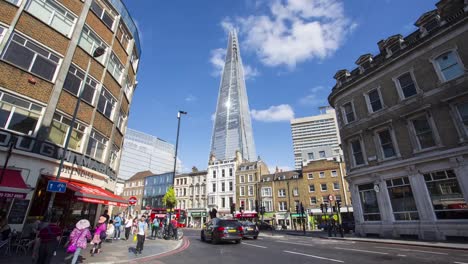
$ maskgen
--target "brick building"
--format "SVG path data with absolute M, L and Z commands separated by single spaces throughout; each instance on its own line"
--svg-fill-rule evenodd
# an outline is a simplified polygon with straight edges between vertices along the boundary
M 5 177 L 15 178 L 17 188 L 12 193 L 9 186 L 0 185 L 0 203 L 1 213 L 7 213 L 15 197 L 14 206 L 21 204 L 23 210 L 9 217 L 10 224 L 17 230 L 21 229 L 28 215 L 32 218 L 44 216 L 51 193 L 45 190 L 49 179 L 57 174 L 60 160 L 68 133 L 71 133 L 61 177 L 68 185 L 67 191 L 57 195 L 54 205 L 54 212 L 62 217 L 63 223 L 74 222 L 78 219 L 87 218 L 92 222 L 106 208 L 110 209 L 114 206 L 126 206 L 126 201 L 113 194 L 120 157 L 121 147 L 133 94 L 135 89 L 139 58 L 141 53 L 138 32 L 130 14 L 121 0 L 9 0 L 0 2 L 0 100 L 1 104 L 0 141 L 0 157 L 2 164 L 11 151 Z M 70 129 L 72 117 L 80 94 L 81 98 L 76 121 Z M 98 54 L 98 46 L 104 49 L 103 54 Z
M 436 9 L 422 14 L 415 24 L 419 29 L 407 36 L 395 35 L 378 42 L 379 54 L 363 54 L 355 63 L 359 66 L 352 71 L 340 70 L 334 75 L 337 82 L 328 98 L 330 103 L 337 111 L 338 121 L 353 202 L 357 233 L 364 235 L 378 235 L 382 237 L 409 237 L 430 240 L 459 240 L 468 238 L 468 169 L 467 165 L 468 153 L 467 141 L 468 137 L 468 98 L 467 94 L 468 36 L 468 2 L 461 0 L 441 0 L 436 5 Z
M 122 196 L 126 201 L 130 200 L 128 199 L 133 196 L 137 198 L 137 202 L 134 207 L 133 209 L 137 211 L 140 211 L 145 208 L 142 207 L 143 201 L 145 185 L 145 179 L 150 176 L 154 175 L 155 174 L 150 171 L 143 171 L 135 174 L 127 180 L 126 179 L 123 191 Z
M 264 174 L 269 174 L 269 170 L 267 166 L 263 161 L 259 160 L 254 162 L 246 162 L 239 164 L 238 168 L 236 172 L 236 195 L 235 210 L 238 214 L 236 215 L 237 217 L 248 218 L 252 219 L 258 217 L 256 205 L 260 205 L 260 199 L 259 192 L 260 188 L 259 184 L 260 180 L 260 176 Z M 243 211 L 241 217 L 239 211 L 241 206 L 243 207 Z

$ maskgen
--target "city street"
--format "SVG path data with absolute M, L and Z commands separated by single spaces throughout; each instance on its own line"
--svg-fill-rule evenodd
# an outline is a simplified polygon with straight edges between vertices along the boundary
M 361 264 L 374 263 L 444 263 L 463 264 L 468 263 L 468 252 L 461 250 L 442 249 L 436 248 L 389 244 L 331 240 L 312 237 L 303 237 L 283 235 L 271 238 L 271 233 L 267 232 L 268 236 L 261 236 L 256 240 L 244 240 L 240 245 L 228 243 L 215 245 L 200 241 L 199 230 L 184 230 L 184 234 L 190 241 L 190 247 L 184 251 L 170 256 L 157 259 L 153 263 L 181 264 L 186 263 L 309 263 L 357 263 Z

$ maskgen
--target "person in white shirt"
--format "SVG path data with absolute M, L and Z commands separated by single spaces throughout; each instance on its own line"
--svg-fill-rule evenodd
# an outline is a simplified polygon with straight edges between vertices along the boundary
M 146 222 L 146 217 L 144 216 L 143 215 L 140 219 L 140 220 L 137 225 L 137 242 L 135 254 L 141 254 L 143 249 L 145 238 L 148 228 L 148 224 Z
M 133 219 L 131 215 L 129 214 L 126 219 L 125 226 L 125 240 L 128 240 L 130 233 L 133 223 Z

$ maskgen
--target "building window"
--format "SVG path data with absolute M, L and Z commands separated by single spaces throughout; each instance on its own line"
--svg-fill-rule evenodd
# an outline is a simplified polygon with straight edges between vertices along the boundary
M 382 155 L 384 159 L 396 156 L 396 152 L 394 147 L 391 133 L 389 129 L 388 129 L 377 132 L 379 141 L 380 143 L 380 149 L 382 153 Z
M 109 62 L 108 60 L 108 65 L 107 69 L 115 79 L 116 79 L 118 83 L 121 83 L 124 67 L 120 61 L 114 53 L 112 51 L 110 58 Z
M 378 89 L 373 89 L 375 90 L 372 90 L 366 94 L 366 101 L 368 105 L 368 109 L 370 113 L 373 113 L 378 111 L 382 109 L 383 107 L 383 106 L 380 94 Z
M 272 201 L 262 201 L 262 204 L 265 208 L 265 212 L 269 212 L 273 211 Z
M 308 178 L 309 179 L 314 179 L 313 174 L 314 173 L 309 173 L 307 174 Z
M 124 93 L 126 94 L 127 98 L 130 98 L 131 94 L 132 96 L 133 88 L 133 83 L 131 79 L 130 79 L 128 75 L 127 76 L 125 79 L 124 86 Z
M 83 28 L 78 44 L 79 46 L 85 50 L 88 54 L 93 55 L 94 51 L 99 47 L 103 47 L 106 51 L 108 49 L 107 45 L 99 38 L 97 34 L 93 32 L 90 28 L 85 25 Z M 97 60 L 102 63 L 104 63 L 106 57 L 104 53 L 102 56 L 95 58 Z
M 248 182 L 253 182 L 253 175 L 249 174 L 248 177 Z
M 284 189 L 279 189 L 278 192 L 278 197 L 285 197 L 286 195 L 286 190 Z
M 331 171 L 331 177 L 337 177 L 337 172 L 338 171 L 335 170 Z
M 5 36 L 7 29 L 4 27 L 0 25 L 0 42 L 2 41 L 4 36 Z
M 70 139 L 69 143 L 68 148 L 80 152 L 82 147 L 83 139 L 86 129 L 86 126 L 78 122 L 75 122 L 73 128 L 71 132 L 69 131 L 71 123 L 71 119 L 60 114 L 55 113 L 52 121 L 48 137 L 48 140 L 58 145 L 63 147 L 67 134 L 71 133 Z
M 212 186 L 212 191 L 215 192 L 216 192 L 216 183 L 213 183 Z
M 59 56 L 39 46 L 38 44 L 15 33 L 7 45 L 7 47 L 3 54 L 2 58 L 24 70 L 37 75 L 49 81 L 53 81 L 59 64 L 61 60 Z
M 245 176 L 244 175 L 240 175 L 240 183 L 245 183 Z
M 245 196 L 245 186 L 241 186 L 240 189 L 240 196 Z
M 317 199 L 314 195 L 313 197 L 310 197 L 310 204 L 313 205 L 317 204 Z
M 319 178 L 325 178 L 325 172 L 321 171 L 323 172 L 319 172 Z
M 296 186 L 293 190 L 293 196 L 299 196 L 299 191 L 297 187 Z
M 327 191 L 328 189 L 327 188 L 327 184 L 325 183 L 320 184 L 321 186 L 321 191 Z
M 333 185 L 333 190 L 340 190 L 340 186 L 338 182 L 334 182 Z
M 310 160 L 314 160 L 314 153 L 312 152 L 307 154 L 308 155 L 308 159 Z
M 87 156 L 88 155 L 91 157 L 101 161 L 104 160 L 104 156 L 106 147 L 107 145 L 108 139 L 93 129 L 90 135 L 86 152 Z
M 78 97 L 80 92 L 80 89 L 85 76 L 85 73 L 73 65 L 71 65 L 67 74 L 63 87 L 66 90 Z M 82 100 L 92 105 L 94 101 L 95 92 L 99 83 L 93 79 L 88 75 L 84 86 L 82 92 Z
M 248 186 L 248 194 L 249 196 L 253 196 L 254 194 L 254 186 Z
M 327 195 L 323 196 L 322 195 L 322 199 L 323 203 L 328 203 L 329 201 L 329 196 Z
M 419 216 L 413 195 L 412 190 L 408 177 L 404 177 L 400 178 L 396 178 L 392 179 L 386 181 L 388 192 L 392 207 L 395 220 L 419 220 Z
M 76 22 L 76 16 L 70 12 L 65 9 L 61 4 L 54 0 L 30 0 L 25 8 L 29 13 L 30 13 L 46 24 L 50 26 L 66 36 L 70 37 L 73 29 Z
M 464 74 L 464 69 L 460 59 L 455 51 L 449 51 L 437 57 L 434 61 L 436 70 L 442 82 L 450 81 Z
M 325 151 L 319 151 L 319 157 L 322 158 L 326 158 L 326 156 Z
M 279 201 L 279 211 L 287 211 L 287 203 L 285 201 L 281 201 L 280 203 Z
M 21 0 L 6 0 L 6 1 L 11 3 L 17 6 L 19 6 L 21 2 Z
M 117 34 L 116 36 L 119 41 L 124 49 L 125 50 L 127 51 L 129 42 L 131 38 L 130 35 L 124 25 L 125 24 L 120 23 L 118 28 L 117 30 Z
M 222 169 L 222 177 L 225 177 L 225 169 Z
M 310 186 L 309 184 L 309 192 L 315 192 L 315 185 L 311 184 Z
M 262 190 L 262 197 L 271 197 L 272 195 L 272 188 L 270 187 L 263 187 Z
M 121 108 L 119 112 L 119 116 L 117 122 L 117 126 L 120 131 L 123 132 L 123 130 L 125 126 L 125 122 L 127 118 L 127 116 L 124 112 L 122 108 Z
M 229 191 L 233 191 L 233 182 L 229 182 Z
M 355 166 L 363 165 L 365 164 L 364 160 L 364 156 L 362 150 L 361 144 L 359 139 L 355 139 L 350 142 L 351 149 L 353 160 Z
M 120 150 L 114 143 L 112 146 L 112 147 L 109 159 L 109 166 L 113 168 L 115 171 L 117 168 L 117 161 Z
M 98 4 L 96 0 L 94 0 L 91 5 L 90 8 L 102 21 L 105 25 L 111 29 L 113 28 L 114 18 L 114 16 L 113 15 L 109 13 L 109 11 L 104 9 L 100 4 Z
M 42 107 L 38 105 L 19 98 L 15 96 L 6 93 L 0 92 L 1 99 L 0 100 L 0 127 L 9 130 L 18 132 L 29 135 L 33 135 L 40 124 L 38 122 L 42 112 Z
M 411 123 L 414 130 L 414 135 L 416 139 L 418 145 L 418 149 L 420 150 L 436 146 L 436 142 L 434 136 L 429 120 L 426 115 L 421 115 L 411 120 Z
M 362 208 L 364 221 L 380 221 L 381 219 L 380 212 L 377 199 L 377 195 L 374 189 L 374 184 L 370 183 L 370 184 L 359 185 L 358 188 L 361 205 Z
M 213 170 L 213 178 L 216 178 L 216 172 L 217 171 Z
M 225 192 L 225 182 L 222 182 L 221 185 L 221 191 L 224 192 Z
M 113 113 L 114 108 L 116 103 L 116 100 L 108 90 L 103 86 L 101 90 L 101 91 L 98 103 L 97 108 L 101 113 L 107 117 L 107 118 L 112 119 Z
M 345 121 L 346 123 L 350 123 L 354 121 L 355 121 L 354 107 L 353 106 L 351 102 L 349 102 L 343 105 L 343 107 L 344 115 L 346 120 Z
M 342 195 L 336 195 L 335 197 L 336 201 L 342 201 L 341 196 Z
M 444 171 L 440 171 L 424 174 L 424 177 L 430 196 L 434 210 L 437 219 L 468 219 L 468 209 L 466 206 L 467 202 L 465 200 L 456 176 L 453 170 L 446 170 Z
M 229 176 L 232 177 L 233 175 L 233 169 L 231 168 L 229 168 Z
M 413 96 L 417 94 L 417 91 L 416 84 L 410 72 L 407 72 L 400 76 L 396 79 L 396 84 L 397 90 L 401 99 L 405 99 Z

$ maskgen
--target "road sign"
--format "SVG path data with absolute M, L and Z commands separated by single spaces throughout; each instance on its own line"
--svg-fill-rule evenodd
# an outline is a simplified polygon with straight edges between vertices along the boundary
M 330 194 L 328 197 L 328 198 L 330 202 L 335 200 L 335 196 Z
M 47 185 L 47 191 L 50 192 L 55 192 L 64 193 L 66 190 L 67 184 L 63 182 L 50 180 L 49 181 Z
M 137 198 L 134 196 L 133 196 L 129 198 L 128 203 L 131 205 L 133 205 L 137 203 Z

